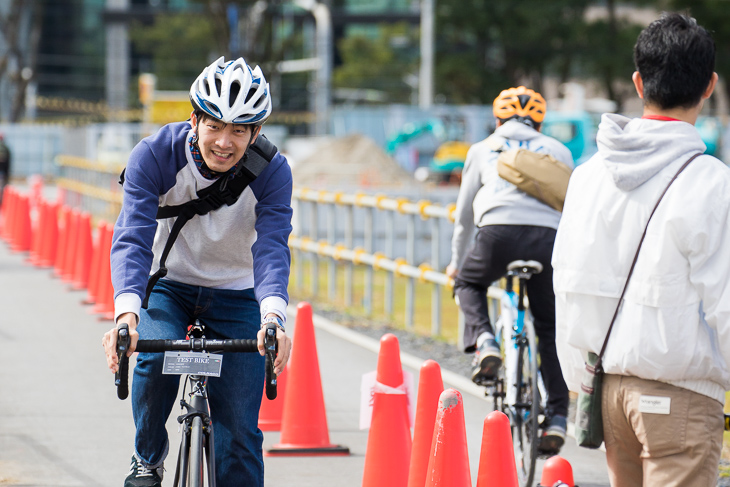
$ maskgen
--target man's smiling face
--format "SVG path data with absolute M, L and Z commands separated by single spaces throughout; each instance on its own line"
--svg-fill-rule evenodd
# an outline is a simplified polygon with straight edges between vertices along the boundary
M 249 144 L 254 142 L 258 134 L 258 126 L 243 124 L 227 124 L 209 117 L 197 117 L 193 114 L 191 121 L 193 129 L 198 129 L 198 145 L 205 163 L 211 170 L 222 173 L 227 171 L 242 158 Z

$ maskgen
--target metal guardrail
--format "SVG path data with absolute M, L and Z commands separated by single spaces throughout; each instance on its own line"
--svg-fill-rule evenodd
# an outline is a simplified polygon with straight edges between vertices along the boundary
M 66 192 L 66 204 L 87 211 L 96 218 L 114 222 L 121 210 L 122 198 L 121 186 L 117 183 L 123 166 L 119 165 L 107 165 L 86 159 L 77 157 L 61 155 L 56 157 L 55 162 L 59 166 L 60 176 L 56 181 L 57 186 Z
M 337 265 L 344 265 L 344 284 L 345 306 L 353 306 L 353 293 L 354 265 L 365 266 L 365 284 L 362 306 L 369 317 L 373 315 L 374 272 L 379 269 L 387 272 L 384 295 L 385 313 L 391 319 L 394 315 L 395 277 L 406 278 L 405 326 L 411 330 L 414 326 L 416 293 L 415 288 L 416 282 L 431 283 L 431 335 L 442 335 L 441 306 L 441 295 L 443 288 L 453 288 L 453 281 L 441 271 L 442 266 L 439 260 L 441 234 L 438 222 L 445 220 L 453 224 L 455 204 L 441 205 L 424 200 L 414 201 L 399 197 L 317 190 L 295 187 L 292 198 L 299 229 L 303 229 L 304 205 L 310 205 L 307 235 L 291 235 L 289 242 L 290 248 L 301 255 L 294 261 L 297 268 L 296 287 L 303 289 L 303 262 L 305 253 L 311 260 L 311 292 L 318 295 L 320 259 L 326 259 L 328 267 L 326 283 L 328 298 L 334 301 L 337 291 Z M 78 157 L 58 156 L 56 162 L 62 173 L 56 184 L 65 190 L 67 204 L 83 209 L 98 218 L 115 221 L 122 205 L 122 191 L 118 181 L 122 165 L 106 165 Z M 430 262 L 415 263 L 416 247 L 416 221 L 430 219 Z M 374 215 L 376 211 L 384 213 L 386 219 L 384 252 L 374 252 Z M 406 218 L 405 225 L 398 225 L 398 230 L 406 229 L 405 255 L 395 258 L 394 245 L 396 229 L 396 214 Z M 487 297 L 498 302 L 503 290 L 490 286 Z M 345 217 L 338 227 L 335 215 L 335 206 L 344 209 Z M 321 240 L 319 215 L 325 213 L 325 238 Z M 354 247 L 356 229 L 362 232 L 363 247 Z M 355 218 L 356 207 L 364 212 L 363 219 Z M 337 232 L 344 233 L 344 242 L 336 242 Z M 493 300 L 492 307 L 495 317 L 498 311 Z

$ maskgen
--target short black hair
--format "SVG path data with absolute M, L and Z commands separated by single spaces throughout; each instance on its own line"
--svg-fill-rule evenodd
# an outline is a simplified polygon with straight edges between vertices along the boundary
M 681 13 L 665 13 L 661 18 L 653 22 L 640 33 L 634 48 L 634 63 L 643 81 L 643 94 L 645 102 L 658 106 L 663 109 L 680 108 L 691 108 L 699 103 L 713 76 L 715 65 L 715 43 L 708 31 L 698 24 L 695 19 Z

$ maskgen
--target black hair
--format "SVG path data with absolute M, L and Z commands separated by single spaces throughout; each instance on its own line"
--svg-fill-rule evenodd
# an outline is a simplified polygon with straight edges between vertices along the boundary
M 643 81 L 643 94 L 645 102 L 664 109 L 679 108 L 691 108 L 699 103 L 712 78 L 715 65 L 715 43 L 708 31 L 698 24 L 695 19 L 681 13 L 665 13 L 661 18 L 653 22 L 640 33 L 634 48 L 634 63 Z
M 502 123 L 504 123 L 510 120 L 515 120 L 528 126 L 536 130 L 540 130 L 541 123 L 535 122 L 532 118 L 516 115 L 511 116 L 505 119 L 499 118 Z

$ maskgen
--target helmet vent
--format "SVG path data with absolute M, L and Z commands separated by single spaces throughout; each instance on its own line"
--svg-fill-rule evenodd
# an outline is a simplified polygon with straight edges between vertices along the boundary
M 251 99 L 255 94 L 257 92 L 258 86 L 252 86 L 247 93 L 245 101 L 248 102 L 251 100 Z
M 532 97 L 528 94 L 520 94 L 522 95 L 517 95 L 520 105 L 521 108 L 525 108 L 526 106 L 529 102 L 531 98 Z
M 235 81 L 230 84 L 229 100 L 229 107 L 232 107 L 234 104 L 238 95 L 241 90 L 241 86 L 240 82 L 236 81 Z

